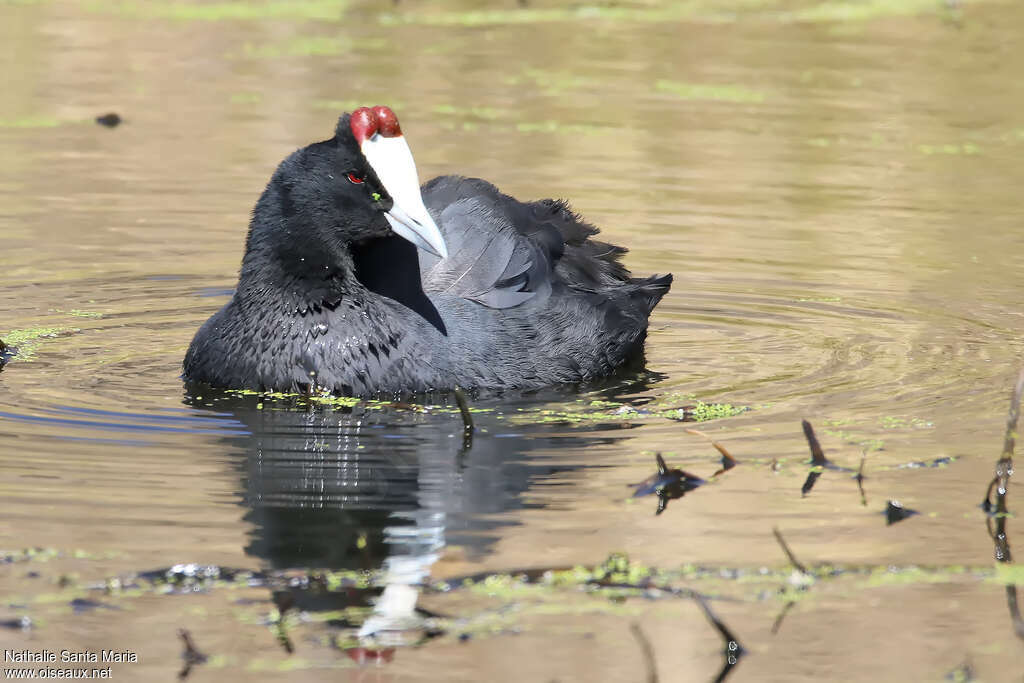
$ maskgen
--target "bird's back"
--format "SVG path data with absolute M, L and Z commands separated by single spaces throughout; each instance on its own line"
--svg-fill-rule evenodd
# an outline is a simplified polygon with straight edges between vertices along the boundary
M 593 239 L 598 230 L 575 215 L 564 202 L 551 199 L 521 203 L 483 180 L 444 175 L 423 186 L 424 202 L 440 228 L 450 251 L 447 260 L 418 252 L 423 290 L 443 317 L 450 342 L 457 350 L 455 374 L 470 373 L 463 381 L 480 380 L 473 372 L 474 363 L 485 367 L 483 373 L 504 385 L 533 386 L 590 379 L 610 372 L 641 352 L 650 312 L 670 287 L 672 275 L 633 279 L 618 260 L 627 250 Z

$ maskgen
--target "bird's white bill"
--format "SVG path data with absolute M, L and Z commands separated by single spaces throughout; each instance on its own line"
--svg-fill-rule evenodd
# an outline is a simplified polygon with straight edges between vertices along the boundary
M 447 258 L 448 252 L 442 235 L 423 203 L 418 176 L 412 154 L 403 136 L 387 137 L 376 134 L 362 143 L 362 152 L 393 201 L 393 207 L 385 215 L 394 232 L 419 247 L 442 258 Z

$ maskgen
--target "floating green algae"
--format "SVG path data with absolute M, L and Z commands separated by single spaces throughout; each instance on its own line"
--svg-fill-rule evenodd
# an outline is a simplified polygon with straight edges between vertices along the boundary
M 57 308 L 55 309 L 50 309 L 51 312 L 58 313 L 80 318 L 91 318 L 95 319 L 104 317 L 102 313 L 79 309 L 64 310 L 64 309 Z
M 290 20 L 319 20 L 338 21 L 343 19 L 349 4 L 349 0 L 270 0 L 263 2 L 218 2 L 204 3 L 163 0 L 155 2 L 107 2 L 95 0 L 85 5 L 90 10 L 140 18 L 151 18 L 192 21 Z
M 265 59 L 274 59 L 284 57 L 300 57 L 335 56 L 350 53 L 358 49 L 363 51 L 386 48 L 390 43 L 383 39 L 372 39 L 368 38 L 357 41 L 345 36 L 297 36 L 282 42 L 257 44 L 248 42 L 243 45 L 241 56 L 246 58 Z M 238 56 L 233 53 L 228 56 Z
M 239 93 L 230 94 L 230 102 L 233 104 L 253 104 L 261 102 L 263 98 L 262 94 L 257 92 L 243 92 Z
M 716 403 L 705 403 L 699 400 L 694 406 L 666 412 L 665 417 L 673 417 L 677 419 L 689 419 L 697 422 L 701 422 L 735 416 L 747 411 L 750 408 L 730 404 Z
M 325 99 L 313 100 L 311 103 L 312 108 L 320 110 L 327 110 L 339 113 L 346 112 L 350 112 L 361 107 L 383 103 L 395 110 L 406 108 L 406 104 L 400 100 L 396 100 L 390 97 L 379 98 L 367 97 L 361 100 L 351 99 Z
M 926 155 L 935 155 L 966 156 L 979 154 L 981 150 L 978 146 L 972 143 L 949 143 L 940 145 L 924 144 L 919 144 L 916 148 L 919 153 Z
M 595 86 L 596 82 L 592 79 L 580 76 L 564 71 L 556 71 L 533 68 L 526 68 L 519 75 L 511 76 L 505 79 L 505 84 L 512 85 L 530 84 L 545 94 L 554 95 L 559 95 L 569 91 Z
M 648 418 L 659 418 L 690 422 L 702 422 L 735 416 L 751 409 L 745 406 L 736 406 L 726 403 L 708 403 L 701 401 L 693 401 L 692 397 L 685 397 L 686 405 L 678 406 L 681 401 L 675 396 L 661 397 L 655 402 L 639 407 L 613 401 L 579 401 L 576 409 L 555 408 L 541 409 L 537 411 L 520 409 L 519 413 L 512 417 L 514 421 L 522 423 L 536 422 L 541 423 L 582 424 L 618 423 Z
M 62 327 L 39 327 L 13 330 L 2 337 L 7 345 L 16 351 L 14 358 L 21 361 L 29 361 L 34 359 L 39 346 L 44 339 L 57 337 L 63 333 L 73 331 Z
M 504 117 L 508 115 L 507 110 L 481 106 L 472 106 L 466 107 L 450 105 L 438 105 L 433 108 L 432 112 L 442 115 L 457 115 L 461 117 L 468 116 L 486 120 L 496 120 Z
M 551 120 L 536 122 L 518 122 L 515 127 L 518 132 L 525 133 L 545 133 L 576 134 L 591 135 L 612 132 L 614 128 L 584 124 L 575 124 L 563 123 Z
M 707 84 L 679 82 L 662 79 L 655 82 L 655 89 L 660 92 L 667 93 L 684 100 L 699 100 L 738 103 L 762 103 L 766 97 L 763 92 L 748 89 L 741 86 L 718 84 Z
M 717 24 L 752 21 L 841 24 L 866 21 L 888 17 L 901 17 L 943 12 L 943 4 L 936 0 L 834 0 L 796 3 L 779 0 L 675 0 L 655 4 L 626 6 L 609 3 L 540 8 L 534 7 L 456 11 L 387 11 L 378 15 L 378 21 L 385 25 L 406 24 L 459 27 L 472 27 L 553 23 L 606 22 L 625 23 L 697 22 Z
M 24 128 L 51 128 L 59 126 L 62 122 L 58 119 L 53 117 L 37 115 L 10 119 L 0 119 L 0 128 L 13 128 L 17 129 Z

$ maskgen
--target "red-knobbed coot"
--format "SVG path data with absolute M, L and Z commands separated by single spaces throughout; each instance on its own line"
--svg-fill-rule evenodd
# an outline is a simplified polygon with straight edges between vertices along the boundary
M 671 285 L 671 275 L 633 279 L 619 261 L 625 249 L 592 239 L 598 230 L 575 215 L 563 201 L 519 202 L 483 180 L 442 175 L 420 187 L 413 159 L 394 113 L 388 107 L 374 107 L 341 116 L 333 137 L 298 150 L 281 162 L 253 211 L 237 288 L 231 300 L 199 329 L 184 359 L 184 378 L 220 387 L 303 392 L 323 389 L 346 395 L 417 392 L 455 388 L 526 389 L 592 379 L 608 374 L 641 353 L 649 314 Z

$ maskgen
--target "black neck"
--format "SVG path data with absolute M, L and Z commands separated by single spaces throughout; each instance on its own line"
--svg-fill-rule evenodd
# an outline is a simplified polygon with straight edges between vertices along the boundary
M 442 333 L 447 334 L 443 320 L 434 305 L 423 291 L 417 249 L 413 244 L 397 236 L 374 239 L 351 247 L 356 277 L 365 288 L 399 303 L 418 314 Z

